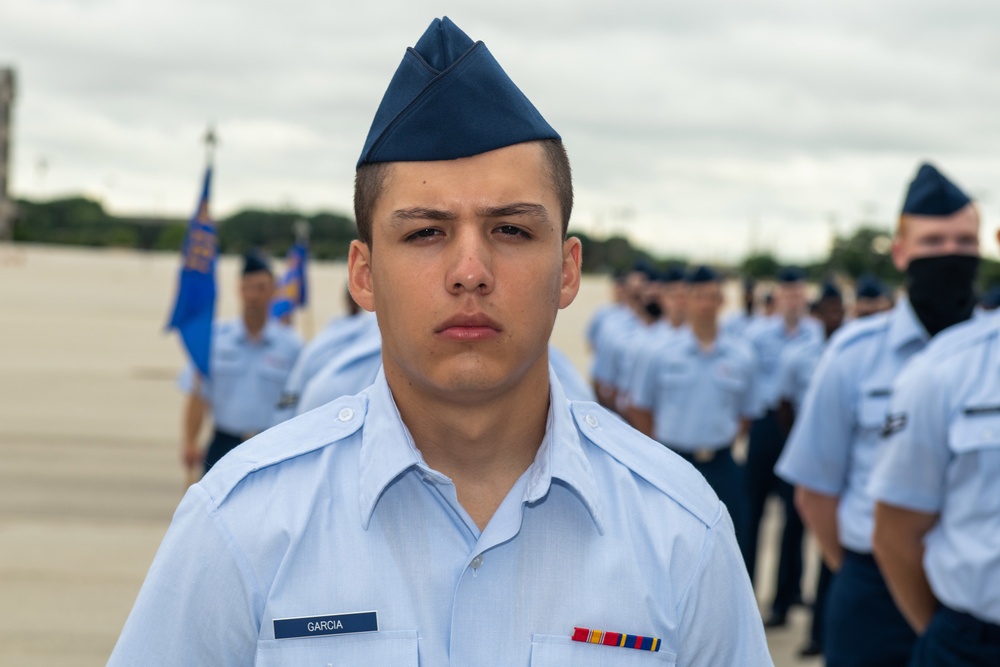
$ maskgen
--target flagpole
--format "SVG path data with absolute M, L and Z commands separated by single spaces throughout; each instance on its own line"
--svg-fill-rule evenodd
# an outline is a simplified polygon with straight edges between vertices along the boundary
M 312 300 L 310 299 L 305 304 L 302 321 L 302 338 L 307 342 L 312 339 L 314 332 L 314 323 L 312 307 Z M 304 244 L 308 248 L 311 228 L 308 221 L 304 219 L 300 219 L 295 222 L 293 226 L 296 242 Z M 308 272 L 308 268 L 311 264 L 311 260 L 304 270 Z M 306 281 L 305 274 L 302 281 Z

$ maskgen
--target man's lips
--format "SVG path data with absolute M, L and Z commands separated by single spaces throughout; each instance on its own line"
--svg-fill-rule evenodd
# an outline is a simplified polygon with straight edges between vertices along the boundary
M 436 328 L 435 332 L 440 336 L 449 340 L 464 341 L 484 340 L 497 336 L 502 330 L 502 326 L 494 320 L 483 314 L 475 314 L 471 315 L 459 315 L 451 317 Z

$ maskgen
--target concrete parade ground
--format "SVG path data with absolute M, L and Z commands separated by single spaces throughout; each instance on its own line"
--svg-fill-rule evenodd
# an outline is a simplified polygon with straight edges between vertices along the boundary
M 174 294 L 178 257 L 174 254 L 32 246 L 0 245 L 0 658 L 0 665 L 80 667 L 105 664 L 185 486 L 179 455 L 182 398 L 174 380 L 185 359 L 177 337 L 163 331 Z M 588 319 L 611 294 L 605 278 L 587 277 L 576 303 L 559 315 L 552 339 L 584 372 L 589 362 L 583 334 Z M 347 269 L 343 263 L 317 262 L 310 267 L 312 309 L 296 323 L 306 339 L 340 311 Z M 821 660 L 799 661 L 794 655 L 805 639 L 808 611 L 796 607 L 788 627 L 768 633 L 776 665 L 821 665 Z M 218 267 L 219 288 L 218 317 L 235 316 L 238 258 L 224 257 Z M 760 559 L 762 571 L 773 571 L 778 520 L 771 506 L 762 540 L 768 547 Z M 773 579 L 766 577 L 757 596 L 768 599 Z

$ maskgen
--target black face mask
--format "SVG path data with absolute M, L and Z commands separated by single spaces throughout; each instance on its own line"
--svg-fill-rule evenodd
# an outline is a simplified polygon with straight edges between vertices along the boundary
M 655 320 L 659 319 L 662 315 L 662 308 L 659 303 L 660 302 L 654 300 L 646 303 L 644 307 L 646 312 L 651 318 Z
M 946 328 L 970 318 L 976 303 L 974 283 L 979 263 L 979 257 L 967 255 L 948 255 L 917 258 L 910 262 L 907 271 L 907 286 L 909 299 L 918 317 L 932 337 Z

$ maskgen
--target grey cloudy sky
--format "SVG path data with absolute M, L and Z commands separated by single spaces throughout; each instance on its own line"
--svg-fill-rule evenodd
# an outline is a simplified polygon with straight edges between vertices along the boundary
M 985 248 L 995 255 L 1000 208 L 1000 4 L 992 0 L 771 0 L 713 3 L 667 0 L 506 0 L 494 3 L 417 0 L 349 3 L 338 0 L 0 0 L 0 65 L 13 65 L 19 77 L 11 190 L 20 197 L 48 197 L 76 191 L 98 196 L 115 213 L 162 212 L 186 217 L 194 206 L 203 157 L 200 142 L 207 120 L 216 121 L 220 138 L 213 210 L 221 216 L 248 205 L 349 211 L 354 165 L 380 98 L 406 47 L 413 45 L 433 17 L 447 14 L 474 39 L 481 39 L 565 140 L 573 163 L 578 203 L 571 226 L 599 234 L 619 232 L 660 254 L 679 253 L 706 260 L 731 260 L 756 247 L 795 261 L 823 254 L 832 230 L 848 231 L 864 217 L 890 225 L 918 161 L 929 157 L 983 203 Z

